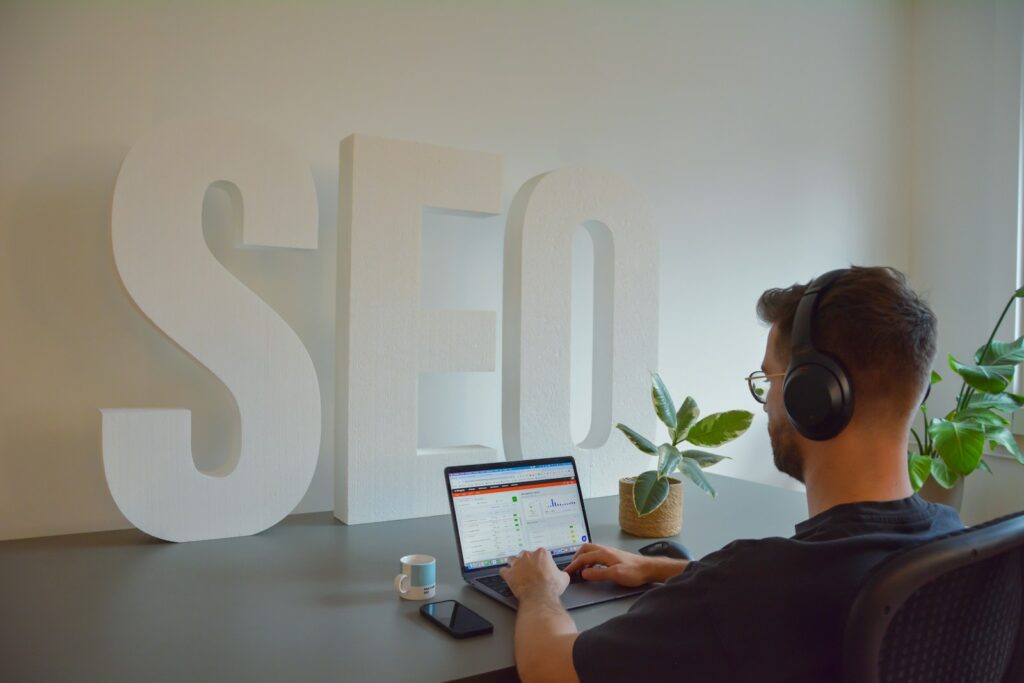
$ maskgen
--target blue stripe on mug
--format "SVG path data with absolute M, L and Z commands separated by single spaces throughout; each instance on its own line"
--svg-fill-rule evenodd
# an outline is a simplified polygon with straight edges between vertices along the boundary
M 412 565 L 411 568 L 410 585 L 414 587 L 426 587 L 433 586 L 436 581 L 436 563 L 432 562 L 428 564 Z

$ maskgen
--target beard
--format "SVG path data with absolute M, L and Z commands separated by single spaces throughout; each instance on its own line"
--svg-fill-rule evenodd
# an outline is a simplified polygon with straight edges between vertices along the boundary
M 768 420 L 768 430 L 775 466 L 781 472 L 790 476 L 803 483 L 803 460 L 797 440 L 795 429 L 786 419 Z

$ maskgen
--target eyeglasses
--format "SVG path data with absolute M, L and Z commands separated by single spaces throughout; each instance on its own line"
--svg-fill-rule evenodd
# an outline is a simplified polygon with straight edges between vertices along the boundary
M 766 374 L 762 371 L 755 371 L 745 378 L 752 396 L 758 403 L 765 404 L 767 401 L 767 393 L 770 387 L 770 383 L 773 378 L 784 377 L 786 373 L 782 373 Z

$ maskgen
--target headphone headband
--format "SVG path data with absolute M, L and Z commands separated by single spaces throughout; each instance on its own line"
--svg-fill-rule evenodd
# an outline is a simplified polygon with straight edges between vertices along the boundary
M 849 269 L 837 269 L 825 273 L 814 279 L 807 287 L 801 297 L 796 310 L 791 335 L 792 358 L 816 351 L 813 338 L 812 322 L 820 301 L 827 290 L 839 279 L 849 271 Z

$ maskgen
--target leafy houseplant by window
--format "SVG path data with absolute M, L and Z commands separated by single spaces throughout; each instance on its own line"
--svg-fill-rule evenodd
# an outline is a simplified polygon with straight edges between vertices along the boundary
M 687 397 L 677 411 L 668 390 L 658 374 L 652 375 L 652 399 L 656 414 L 669 430 L 670 442 L 658 446 L 632 429 L 620 423 L 615 426 L 640 450 L 657 458 L 657 468 L 641 473 L 634 481 L 632 491 L 633 502 L 637 515 L 642 517 L 651 514 L 665 502 L 670 490 L 670 475 L 678 471 L 711 496 L 716 496 L 715 491 L 701 471 L 727 457 L 695 449 L 678 450 L 683 441 L 696 446 L 715 447 L 730 442 L 744 433 L 751 424 L 753 413 L 737 410 L 713 414 L 699 420 L 699 409 L 693 397 Z
M 942 488 L 951 489 L 961 477 L 965 477 L 979 468 L 992 473 L 982 457 L 986 442 L 993 447 L 1002 446 L 1024 465 L 1024 459 L 1010 429 L 1011 415 L 1024 406 L 1024 397 L 1007 391 L 1013 379 L 1016 368 L 1024 359 L 1024 336 L 1011 343 L 995 340 L 996 333 L 1016 299 L 1024 297 L 1024 288 L 1020 288 L 1009 300 L 986 342 L 974 355 L 974 365 L 964 365 L 949 355 L 949 366 L 963 381 L 953 409 L 941 418 L 928 418 L 927 397 L 920 407 L 924 428 L 921 434 L 912 426 L 913 445 L 908 461 L 910 476 L 915 491 L 920 489 L 931 476 Z M 931 377 L 932 386 L 943 379 L 933 370 Z

